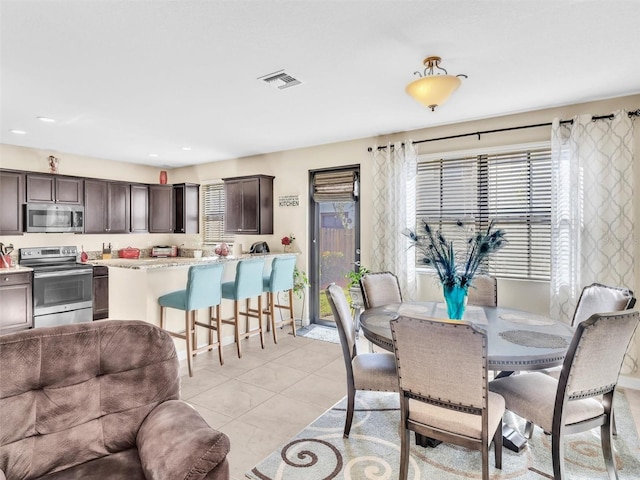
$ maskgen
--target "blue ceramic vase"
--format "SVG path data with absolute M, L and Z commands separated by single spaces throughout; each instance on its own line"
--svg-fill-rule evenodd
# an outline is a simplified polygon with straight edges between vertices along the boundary
M 452 286 L 443 286 L 443 290 L 448 312 L 449 319 L 457 320 L 461 320 L 464 314 L 466 303 L 466 299 L 468 292 L 468 287 L 463 287 L 456 285 Z

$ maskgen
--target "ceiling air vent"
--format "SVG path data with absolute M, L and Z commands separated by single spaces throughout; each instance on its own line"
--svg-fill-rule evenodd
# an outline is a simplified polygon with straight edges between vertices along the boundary
M 291 75 L 287 73 L 283 70 L 279 70 L 281 71 L 274 72 L 258 78 L 258 80 L 261 80 L 270 85 L 280 90 L 292 87 L 301 84 L 302 82 Z

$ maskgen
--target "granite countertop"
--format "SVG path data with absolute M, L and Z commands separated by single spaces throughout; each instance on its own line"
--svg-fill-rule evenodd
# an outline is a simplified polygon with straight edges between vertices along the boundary
M 28 267 L 20 266 L 17 264 L 11 264 L 13 265 L 9 268 L 0 268 L 0 274 L 7 274 L 20 273 L 29 272 L 33 271 L 33 268 Z
M 135 259 L 125 259 L 119 258 L 107 260 L 91 260 L 87 263 L 94 265 L 100 265 L 117 268 L 124 268 L 142 270 L 157 269 L 173 267 L 181 267 L 195 265 L 214 263 L 223 263 L 237 261 L 242 259 L 261 258 L 272 258 L 285 255 L 298 255 L 295 253 L 267 253 L 265 254 L 244 254 L 238 257 L 232 256 L 222 257 L 214 256 L 197 258 L 189 257 L 160 257 L 154 258 L 150 257 Z

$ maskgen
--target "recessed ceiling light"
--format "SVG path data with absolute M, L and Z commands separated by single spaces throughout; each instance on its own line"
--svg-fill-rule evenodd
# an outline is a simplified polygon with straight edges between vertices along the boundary
M 156 153 L 151 153 L 150 152 L 149 157 L 158 157 L 158 154 Z
M 182 150 L 185 151 L 190 151 L 193 149 L 190 147 L 182 147 Z
M 10 133 L 21 135 L 23 135 L 27 134 L 27 132 L 23 130 L 13 129 L 9 131 L 11 132 Z
M 37 119 L 43 122 L 54 123 L 55 121 L 56 120 L 48 117 L 38 116 Z

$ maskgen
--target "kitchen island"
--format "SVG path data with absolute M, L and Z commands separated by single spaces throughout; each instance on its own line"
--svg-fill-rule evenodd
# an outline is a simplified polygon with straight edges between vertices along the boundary
M 192 258 L 194 257 L 180 257 L 95 260 L 89 262 L 94 265 L 101 265 L 109 267 L 109 318 L 121 320 L 144 320 L 159 327 L 160 321 L 160 309 L 158 298 L 167 293 L 186 288 L 189 266 L 215 263 L 225 263 L 223 282 L 234 281 L 237 262 L 242 259 L 264 258 L 265 262 L 264 275 L 268 274 L 272 259 L 278 256 L 298 255 L 294 253 L 267 253 L 265 254 L 247 254 L 239 256 Z M 184 331 L 184 312 L 174 309 L 167 309 L 167 328 L 174 331 Z M 233 344 L 233 327 L 228 325 L 223 328 L 223 344 Z M 222 313 L 224 318 L 231 317 L 233 313 L 233 303 L 222 300 Z M 181 358 L 185 355 L 186 348 L 184 340 L 176 340 L 176 347 Z M 207 329 L 198 329 L 198 343 L 205 342 Z M 206 321 L 209 309 L 202 309 L 198 311 L 199 321 Z M 266 327 L 266 318 L 262 324 Z

